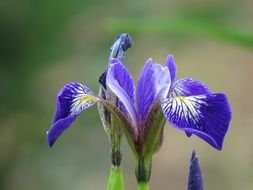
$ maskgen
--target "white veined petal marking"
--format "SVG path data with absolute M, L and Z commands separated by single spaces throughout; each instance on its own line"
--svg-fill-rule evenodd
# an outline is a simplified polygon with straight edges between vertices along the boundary
M 70 95 L 72 100 L 71 99 L 70 113 L 74 115 L 78 114 L 82 111 L 88 108 L 97 102 L 98 99 L 90 89 L 78 83 L 72 83 L 68 85 L 68 86 L 70 94 L 65 98 L 70 98 Z
M 71 108 L 70 110 L 71 114 L 78 114 L 82 111 L 88 108 L 94 104 L 96 103 L 97 98 L 91 95 L 84 95 L 80 96 L 80 95 L 74 99 L 72 103 Z
M 162 103 L 162 107 L 164 111 L 164 112 L 173 122 L 178 123 L 183 121 L 191 126 L 192 124 L 199 129 L 203 128 L 202 121 L 203 116 L 202 116 L 200 108 L 207 105 L 207 103 L 203 100 L 204 96 L 192 97 L 185 97 L 179 96 L 181 97 L 172 98 Z

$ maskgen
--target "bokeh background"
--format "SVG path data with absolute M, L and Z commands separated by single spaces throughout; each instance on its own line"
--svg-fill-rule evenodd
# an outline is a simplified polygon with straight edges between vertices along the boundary
M 146 59 L 151 57 L 157 62 L 163 63 L 168 53 L 173 53 L 178 67 L 177 77 L 191 77 L 203 81 L 215 92 L 226 92 L 233 108 L 233 118 L 221 152 L 217 151 L 196 137 L 189 138 L 182 132 L 167 125 L 165 129 L 165 136 L 163 146 L 153 161 L 153 170 L 150 183 L 152 189 L 158 190 L 171 189 L 186 189 L 189 158 L 193 148 L 199 152 L 206 190 L 246 190 L 253 189 L 253 114 L 252 110 L 253 52 L 253 0 L 205 0 L 157 1 L 113 0 L 42 0 L 1 0 L 0 5 L 0 190 L 58 190 L 96 190 L 105 189 L 110 166 L 109 142 L 104 132 L 95 107 L 81 114 L 71 129 L 67 131 L 51 149 L 47 146 L 46 132 L 51 122 L 55 107 L 55 98 L 58 91 L 68 81 L 80 81 L 98 92 L 98 78 L 106 66 L 110 47 L 116 35 L 122 32 L 128 32 L 134 40 L 134 46 L 128 50 L 126 60 L 127 66 L 136 79 Z M 124 150 L 123 165 L 127 189 L 135 189 L 136 185 L 134 173 L 134 159 L 124 139 L 123 146 Z

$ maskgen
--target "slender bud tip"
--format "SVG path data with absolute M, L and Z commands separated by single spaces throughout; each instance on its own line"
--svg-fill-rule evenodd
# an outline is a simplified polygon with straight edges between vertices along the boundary
M 194 149 L 192 152 L 192 153 L 191 157 L 189 170 L 188 183 L 188 190 L 204 190 L 203 183 L 202 175 L 201 170 L 197 153 Z

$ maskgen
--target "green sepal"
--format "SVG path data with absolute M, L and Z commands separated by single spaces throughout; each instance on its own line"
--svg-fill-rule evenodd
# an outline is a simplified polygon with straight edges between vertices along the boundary
M 134 127 L 133 126 L 132 122 L 114 105 L 109 101 L 101 99 L 100 98 L 99 103 L 100 103 L 104 106 L 105 106 L 108 111 L 110 112 L 117 122 L 120 127 L 123 131 L 126 138 L 130 147 L 135 155 L 137 155 L 135 147 L 135 142 L 137 142 L 137 129 Z
M 107 190 L 124 190 L 124 179 L 122 169 L 121 167 L 113 166 L 111 166 L 111 169 L 109 178 L 107 186 Z
M 110 139 L 111 129 L 111 114 L 106 108 L 104 105 L 98 102 L 97 105 L 98 103 L 98 109 L 100 117 L 101 120 L 105 131 L 109 137 Z M 106 93 L 106 91 L 104 91 L 102 86 L 100 86 L 98 96 L 101 97 L 103 92 Z
M 111 131 L 110 135 L 111 149 L 111 160 L 113 165 L 116 166 L 120 166 L 121 161 L 122 157 L 121 148 L 121 142 L 122 136 L 123 134 L 121 126 L 120 128 L 120 123 L 118 121 L 113 114 L 112 116 L 111 114 Z
M 160 105 L 160 100 L 157 100 L 153 105 L 151 109 L 152 110 L 149 110 L 146 120 L 144 121 L 143 134 L 143 146 L 142 153 L 144 157 L 151 157 L 157 152 L 158 152 L 162 144 L 163 138 L 163 133 L 164 127 L 166 120 L 166 118 L 165 118 Z

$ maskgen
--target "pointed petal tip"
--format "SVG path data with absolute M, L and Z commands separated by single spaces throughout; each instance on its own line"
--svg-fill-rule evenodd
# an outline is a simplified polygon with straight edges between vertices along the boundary
M 152 58 L 148 58 L 145 63 L 143 67 L 144 68 L 148 66 L 149 68 L 153 63 L 154 65 L 153 59 Z
M 190 161 L 191 163 L 196 161 L 199 162 L 199 159 L 197 151 L 194 149 L 193 148 Z
M 52 131 L 51 128 L 46 132 L 47 134 L 47 142 L 49 147 L 52 148 L 56 141 L 58 137 L 57 137 L 53 134 L 54 133 L 50 131 Z
M 192 135 L 192 133 L 187 132 L 186 130 L 185 133 L 187 136 L 187 137 L 191 137 Z
M 169 54 L 166 58 L 165 62 L 165 66 L 167 66 L 170 72 L 171 77 L 171 81 L 175 80 L 176 76 L 176 66 L 173 55 L 171 54 Z
M 109 64 L 113 64 L 111 65 L 118 64 L 122 64 L 120 60 L 116 58 L 112 58 L 109 62 Z
M 194 162 L 199 162 L 198 157 L 198 155 L 195 149 L 193 149 L 192 152 L 190 162 L 190 166 L 194 164 Z
M 150 56 L 150 58 L 148 58 L 146 62 L 153 62 L 153 60 Z
M 64 132 L 68 129 L 75 120 L 78 115 L 71 115 L 67 117 L 59 120 L 52 124 L 52 125 L 48 131 L 47 133 L 48 143 L 49 147 L 52 147 L 56 141 L 62 134 Z
M 55 141 L 48 141 L 48 145 L 51 149 L 55 143 Z
M 195 130 L 191 128 L 187 128 L 183 129 L 179 128 L 180 130 L 184 130 L 188 138 L 189 136 L 189 138 L 193 135 L 195 135 L 199 137 L 205 141 L 214 148 L 219 151 L 221 151 L 223 146 L 223 140 L 220 141 L 222 142 L 219 142 L 216 140 L 210 135 L 205 133 L 198 130 Z M 173 126 L 177 128 L 179 127 Z
M 191 160 L 193 160 L 198 159 L 198 155 L 195 149 L 192 150 L 192 155 Z
M 168 54 L 166 58 L 167 62 L 168 61 L 174 60 L 174 58 L 173 54 Z
M 52 148 L 55 142 L 55 139 L 54 141 L 49 138 L 49 135 L 47 141 L 48 142 L 48 146 L 51 148 Z

